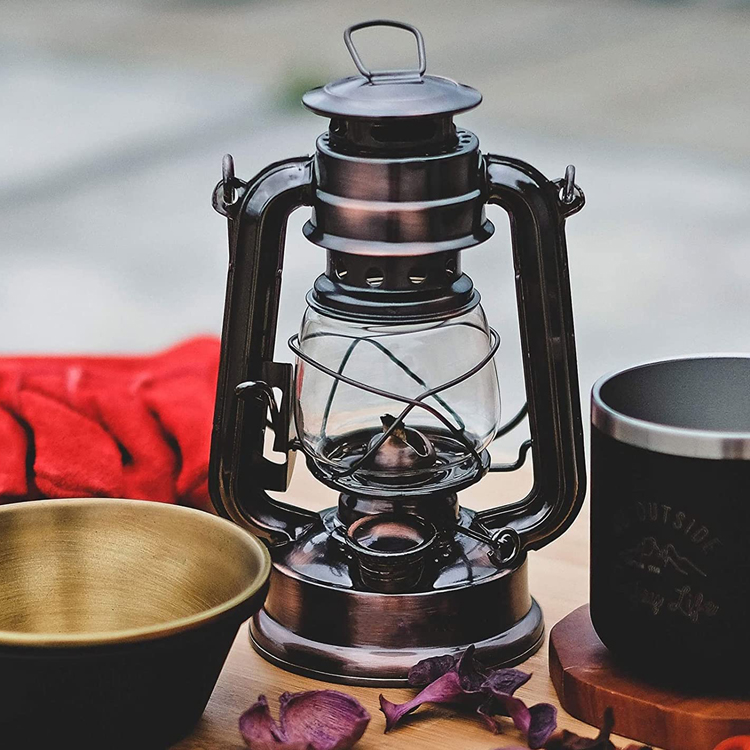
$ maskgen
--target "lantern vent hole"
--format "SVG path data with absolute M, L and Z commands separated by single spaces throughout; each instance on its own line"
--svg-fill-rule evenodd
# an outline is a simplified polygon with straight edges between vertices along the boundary
M 384 276 L 383 271 L 377 268 L 373 267 L 366 272 L 366 281 L 369 286 L 373 288 L 381 287 L 384 281 Z
M 335 264 L 335 272 L 336 276 L 339 280 L 343 280 L 347 277 L 348 271 L 344 263 L 341 259 L 338 259 Z
M 332 135 L 342 137 L 346 136 L 347 130 L 347 123 L 345 119 L 335 118 L 331 120 L 329 130 Z M 327 142 L 328 140 L 327 133 L 324 137 Z
M 427 276 L 426 270 L 422 267 L 416 267 L 411 270 L 409 277 L 410 282 L 414 285 L 419 285 L 423 284 L 426 280 Z

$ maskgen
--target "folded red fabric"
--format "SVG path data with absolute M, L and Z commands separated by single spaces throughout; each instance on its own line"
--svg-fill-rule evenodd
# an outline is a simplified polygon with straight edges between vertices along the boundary
M 92 357 L 28 357 L 0 358 L 0 502 L 39 498 L 91 496 L 122 497 L 183 504 L 210 510 L 207 479 L 212 420 L 220 347 L 217 338 L 200 336 L 152 356 Z

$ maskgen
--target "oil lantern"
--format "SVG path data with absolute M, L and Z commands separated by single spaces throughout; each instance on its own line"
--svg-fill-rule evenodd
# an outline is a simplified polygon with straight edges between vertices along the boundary
M 214 207 L 229 220 L 230 257 L 210 470 L 210 494 L 218 512 L 258 534 L 270 547 L 274 563 L 267 603 L 250 625 L 252 644 L 264 657 L 285 668 L 327 680 L 363 684 L 404 684 L 409 667 L 419 660 L 476 645 L 478 658 L 491 665 L 519 663 L 541 645 L 544 627 L 541 610 L 528 591 L 527 553 L 552 541 L 573 522 L 584 496 L 583 440 L 564 222 L 585 203 L 570 166 L 562 180 L 550 181 L 527 162 L 480 152 L 477 136 L 455 125 L 454 116 L 480 104 L 479 91 L 445 78 L 427 75 L 423 37 L 415 27 L 395 21 L 372 21 L 351 26 L 343 36 L 359 73 L 310 91 L 302 97 L 306 108 L 329 119 L 329 129 L 318 138 L 314 156 L 277 161 L 246 182 L 236 177 L 231 156 L 224 157 L 223 176 L 214 193 Z M 503 425 L 494 357 L 501 339 L 487 321 L 472 279 L 462 271 L 461 252 L 490 238 L 495 228 L 485 215 L 486 203 L 502 206 L 510 217 L 527 406 Z M 323 273 L 313 282 L 299 333 L 289 341 L 297 365 L 273 361 L 287 217 L 302 205 L 312 209 L 303 234 L 326 252 Z M 411 32 L 417 40 L 418 64 L 413 70 L 369 71 L 354 45 L 351 33 L 369 26 L 394 26 Z M 511 504 L 477 512 L 459 506 L 458 493 L 490 473 L 517 470 L 530 450 L 535 476 L 530 494 Z M 339 492 L 338 507 L 318 513 L 278 501 L 268 493 L 287 490 L 296 451 L 304 454 L 309 470 L 321 482 Z M 531 436 L 513 464 L 492 464 L 487 447 L 528 415 Z

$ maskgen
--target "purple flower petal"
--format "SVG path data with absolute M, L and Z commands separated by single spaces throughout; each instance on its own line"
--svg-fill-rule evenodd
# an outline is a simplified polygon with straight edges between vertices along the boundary
M 512 694 L 530 679 L 531 675 L 520 670 L 508 668 L 487 670 L 474 658 L 475 646 L 469 646 L 463 654 L 437 657 L 419 662 L 409 673 L 410 684 L 421 685 L 435 677 L 416 697 L 402 704 L 393 704 L 380 695 L 381 710 L 386 716 L 386 732 L 392 730 L 403 717 L 425 703 L 468 703 L 475 706 L 478 714 L 492 732 L 499 733 L 503 724 L 496 719 L 496 715 L 509 716 L 515 725 L 527 738 L 530 748 L 536 750 L 542 747 L 556 727 L 556 709 L 548 704 L 538 704 L 530 708 Z
M 523 701 L 513 696 L 508 690 L 513 691 L 529 678 L 524 674 L 516 670 L 494 670 L 482 686 L 482 690 L 493 698 L 491 705 L 496 712 L 511 717 L 516 727 L 527 735 L 531 722 L 531 714 Z
M 270 713 L 267 700 L 264 695 L 260 695 L 255 703 L 239 717 L 239 729 L 247 746 L 253 750 L 278 750 L 283 746 L 283 735 Z M 299 749 L 306 750 L 306 746 Z
M 258 702 L 241 715 L 239 722 L 240 731 L 250 750 L 349 750 L 362 736 L 371 718 L 361 704 L 350 696 L 331 690 L 321 690 L 293 694 L 285 693 L 280 697 L 280 719 L 278 724 L 272 719 L 265 696 L 259 696 Z
M 286 692 L 280 696 L 280 725 L 288 741 L 315 750 L 348 750 L 362 737 L 370 720 L 370 715 L 358 701 L 350 696 L 334 690 L 316 690 L 292 694 Z
M 529 708 L 531 719 L 527 737 L 527 742 L 531 750 L 537 750 L 543 747 L 556 728 L 557 709 L 553 705 L 546 703 L 538 703 Z
M 390 703 L 381 693 L 380 698 L 380 707 L 386 718 L 386 727 L 385 732 L 391 731 L 403 717 L 425 703 L 455 703 L 465 696 L 465 692 L 461 686 L 459 677 L 456 672 L 448 672 L 425 688 L 409 701 L 401 704 Z
M 510 695 L 495 695 L 494 699 L 505 711 L 508 716 L 510 716 L 515 726 L 527 737 L 529 730 L 531 723 L 531 716 L 530 711 L 523 701 Z
M 486 724 L 489 730 L 496 734 L 500 734 L 502 726 L 501 722 L 497 721 L 494 717 L 498 712 L 496 703 L 493 697 L 491 696 L 481 703 L 477 709 L 478 714 Z
M 526 736 L 529 747 L 535 750 L 542 747 L 556 727 L 556 708 L 550 704 L 541 703 L 528 708 L 524 702 L 511 694 L 529 680 L 531 675 L 515 669 L 498 669 L 491 672 L 482 686 L 482 691 L 492 694 L 492 701 L 487 703 L 481 713 L 487 712 L 504 713 L 511 717 L 516 727 Z
M 415 687 L 423 687 L 428 685 L 448 672 L 454 670 L 460 658 L 460 654 L 449 654 L 441 656 L 422 660 L 416 664 L 409 670 L 408 677 L 409 685 Z
M 455 669 L 459 676 L 461 686 L 465 692 L 478 692 L 488 676 L 482 667 L 474 658 L 475 647 L 471 645 L 466 650 L 457 662 Z
M 531 674 L 515 669 L 509 668 L 493 669 L 488 673 L 487 677 L 482 686 L 482 688 L 487 690 L 494 694 L 504 694 L 511 695 L 531 678 Z

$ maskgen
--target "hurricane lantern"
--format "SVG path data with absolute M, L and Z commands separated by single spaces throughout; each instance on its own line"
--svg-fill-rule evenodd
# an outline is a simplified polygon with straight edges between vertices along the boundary
M 481 153 L 476 135 L 455 125 L 453 117 L 480 104 L 481 94 L 470 87 L 426 73 L 424 42 L 417 28 L 393 21 L 371 21 L 348 28 L 344 38 L 359 73 L 305 93 L 305 107 L 331 120 L 312 156 L 275 162 L 247 183 L 235 177 L 232 157 L 225 157 L 213 204 L 229 221 L 230 259 L 210 469 L 210 492 L 217 511 L 261 536 L 271 549 L 274 564 L 267 603 L 250 625 L 253 645 L 264 657 L 286 668 L 325 679 L 362 684 L 405 684 L 408 668 L 421 659 L 476 645 L 478 657 L 490 665 L 517 664 L 541 645 L 544 630 L 541 610 L 528 591 L 527 553 L 557 538 L 574 520 L 585 494 L 582 431 L 564 223 L 585 201 L 569 166 L 565 178 L 552 182 L 523 161 Z M 485 215 L 485 204 L 501 205 L 510 216 L 527 406 L 502 426 L 498 380 L 494 358 L 501 339 L 488 322 L 471 278 L 462 271 L 461 252 L 487 240 L 495 229 Z M 289 342 L 297 365 L 273 361 L 288 214 L 302 205 L 313 209 L 303 231 L 309 241 L 326 249 L 326 268 L 313 284 L 299 331 Z M 415 70 L 370 71 L 352 42 L 352 32 L 370 26 L 395 26 L 416 37 L 419 61 Z M 459 506 L 457 493 L 490 473 L 517 470 L 530 450 L 535 477 L 530 494 L 517 502 L 477 512 Z M 301 450 L 314 477 L 339 492 L 339 506 L 319 513 L 280 502 L 268 493 L 287 490 L 295 452 Z M 528 414 L 530 433 L 514 463 L 493 465 L 487 448 Z

